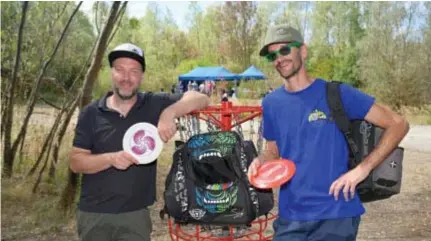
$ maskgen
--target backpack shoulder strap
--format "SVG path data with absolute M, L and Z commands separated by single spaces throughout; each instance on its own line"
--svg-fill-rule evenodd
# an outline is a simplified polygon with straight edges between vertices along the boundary
M 360 163 L 362 158 L 361 158 L 358 146 L 353 137 L 352 127 L 350 121 L 347 116 L 345 112 L 341 97 L 340 86 L 341 82 L 336 81 L 326 82 L 326 87 L 327 103 L 330 110 L 331 116 L 335 122 L 337 126 L 343 133 L 347 141 L 349 147 L 354 159 L 354 163 L 351 163 L 351 167 L 354 167 Z

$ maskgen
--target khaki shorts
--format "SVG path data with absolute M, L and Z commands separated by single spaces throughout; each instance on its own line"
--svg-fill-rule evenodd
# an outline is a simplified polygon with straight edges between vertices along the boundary
M 135 211 L 117 214 L 84 212 L 79 210 L 77 212 L 77 228 L 79 240 L 84 241 L 108 241 L 110 240 L 115 241 L 119 240 L 142 241 L 150 241 L 150 237 L 152 230 L 152 225 L 148 208 Z

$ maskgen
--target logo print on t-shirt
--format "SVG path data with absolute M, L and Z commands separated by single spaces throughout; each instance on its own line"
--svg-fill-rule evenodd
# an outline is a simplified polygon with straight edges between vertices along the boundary
M 155 148 L 155 140 L 150 136 L 145 136 L 145 131 L 143 130 L 139 130 L 134 134 L 132 144 L 133 145 L 131 149 L 135 154 L 140 155 L 144 154 L 148 151 L 152 152 Z
M 319 120 L 319 119 L 323 120 L 327 119 L 327 117 L 325 113 L 319 110 L 315 109 L 312 113 L 311 112 L 308 118 L 308 122 L 314 122 Z

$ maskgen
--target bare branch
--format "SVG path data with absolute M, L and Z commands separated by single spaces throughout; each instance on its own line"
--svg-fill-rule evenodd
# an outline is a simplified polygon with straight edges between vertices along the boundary
M 9 158 L 13 160 L 19 142 L 21 138 L 24 138 L 24 134 L 26 129 L 28 125 L 29 120 L 34 108 L 43 77 L 50 63 L 54 57 L 58 50 L 74 17 L 82 4 L 82 0 L 77 6 L 70 17 L 54 49 L 54 50 L 48 60 L 45 61 L 42 68 L 37 80 L 36 81 L 29 98 L 27 108 L 27 113 L 25 117 L 21 126 L 20 131 L 12 146 L 11 151 Z
M 62 10 L 61 11 L 58 15 L 58 16 L 54 22 L 54 23 L 58 22 L 60 18 L 64 13 L 65 12 L 67 7 L 70 2 L 68 1 L 66 1 L 64 5 Z
M 95 50 L 95 54 L 92 61 L 91 65 L 86 74 L 82 90 L 82 97 L 79 104 L 81 108 L 91 102 L 92 96 L 92 92 L 94 84 L 101 66 L 104 54 L 106 50 L 107 44 L 115 23 L 115 17 L 117 16 L 118 12 L 121 2 L 115 1 L 112 5 L 108 19 L 105 24 L 99 37 L 97 43 Z M 59 203 L 59 208 L 61 208 L 65 215 L 70 208 L 76 195 L 77 189 L 77 184 L 80 177 L 75 173 L 73 173 L 69 168 L 68 173 L 68 182 L 65 188 L 62 193 L 62 196 Z
M 62 91 L 64 93 L 68 92 L 67 91 L 65 87 L 58 82 L 55 78 L 49 77 L 44 77 L 43 80 L 47 80 L 51 83 L 56 87 Z
M 115 20 L 116 23 L 117 21 L 117 25 L 113 33 L 112 33 L 107 45 L 109 46 L 110 43 L 118 30 L 120 25 L 121 25 L 121 21 L 123 16 L 126 9 L 127 4 L 128 2 L 126 1 L 124 2 L 123 2 L 122 6 Z
M 56 105 L 53 103 L 45 99 L 45 98 L 41 96 L 38 98 L 50 106 L 58 110 L 62 109 L 60 108 L 62 107 L 60 107 L 57 105 Z
M 86 61 L 84 63 L 79 73 L 76 77 L 69 89 L 68 88 L 67 93 L 71 94 L 71 92 L 74 88 L 75 86 L 78 82 L 85 70 L 89 68 L 86 67 L 88 67 L 93 56 L 94 51 L 97 45 L 98 41 L 96 40 L 88 56 Z M 100 37 L 100 33 L 97 37 L 98 40 Z
M 23 138 L 19 146 L 19 156 L 17 165 L 19 166 L 23 161 L 23 149 L 25 142 L 24 144 L 25 139 Z
M 102 63 L 102 58 L 106 50 L 108 38 L 112 31 L 113 27 L 115 23 L 114 21 L 116 16 L 117 16 L 118 12 L 121 2 L 115 1 L 112 5 L 110 12 L 109 17 L 103 29 L 97 44 L 96 48 L 96 52 L 91 65 L 87 72 L 83 86 L 83 95 L 81 100 L 80 107 L 86 106 L 87 104 L 91 102 L 92 98 L 91 93 L 92 95 L 93 86 L 96 79 Z
M 49 172 L 49 178 L 53 180 L 55 173 L 55 167 L 57 166 L 60 147 L 70 121 L 75 110 L 78 105 L 82 93 L 83 92 L 79 91 L 78 95 L 76 95 L 73 101 L 68 107 L 68 110 L 64 119 L 57 133 L 56 139 L 52 145 L 53 145 L 52 161 L 51 164 Z
M 44 141 L 41 152 L 40 152 L 38 157 L 36 161 L 32 167 L 27 175 L 27 176 L 31 176 L 36 170 L 38 166 L 42 160 L 47 150 L 49 151 L 46 155 L 48 159 L 49 157 L 49 152 L 51 148 L 53 140 L 53 138 L 57 130 L 63 115 L 66 111 L 68 106 L 70 106 L 73 104 L 73 100 L 68 101 L 70 102 L 65 102 L 61 108 L 60 112 L 57 115 L 53 125 L 50 130 Z
M 40 171 L 36 181 L 34 185 L 33 184 L 32 192 L 33 194 L 36 193 L 38 187 L 42 179 L 43 173 L 47 166 L 49 159 L 49 155 L 52 145 L 50 145 L 47 152 L 44 163 Z
M 99 5 L 99 1 L 96 1 L 95 5 L 94 9 L 95 7 L 95 24 L 96 30 L 98 35 L 100 35 L 100 30 L 98 18 Z

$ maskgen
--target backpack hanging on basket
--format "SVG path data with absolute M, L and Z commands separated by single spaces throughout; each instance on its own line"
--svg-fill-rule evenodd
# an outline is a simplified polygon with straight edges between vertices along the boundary
M 267 214 L 273 208 L 274 202 L 272 190 L 259 190 L 250 185 L 247 175 L 247 170 L 252 159 L 258 155 L 252 141 L 243 141 L 237 133 L 232 131 L 220 131 L 193 135 L 186 143 L 176 142 L 178 147 L 173 156 L 173 163 L 170 171 L 166 179 L 164 195 L 165 206 L 163 211 L 178 222 L 183 223 L 208 224 L 248 224 L 259 216 Z
M 364 120 L 349 120 L 344 110 L 339 88 L 340 82 L 333 81 L 326 83 L 327 102 L 333 119 L 338 127 L 343 133 L 349 146 L 350 152 L 349 169 L 353 169 L 363 161 L 366 157 L 375 147 L 383 134 L 384 130 Z M 369 176 L 357 186 L 357 192 L 362 202 L 370 202 L 385 199 L 400 193 L 402 177 L 402 165 L 404 150 L 402 147 L 397 147 L 379 166 L 372 170 Z

